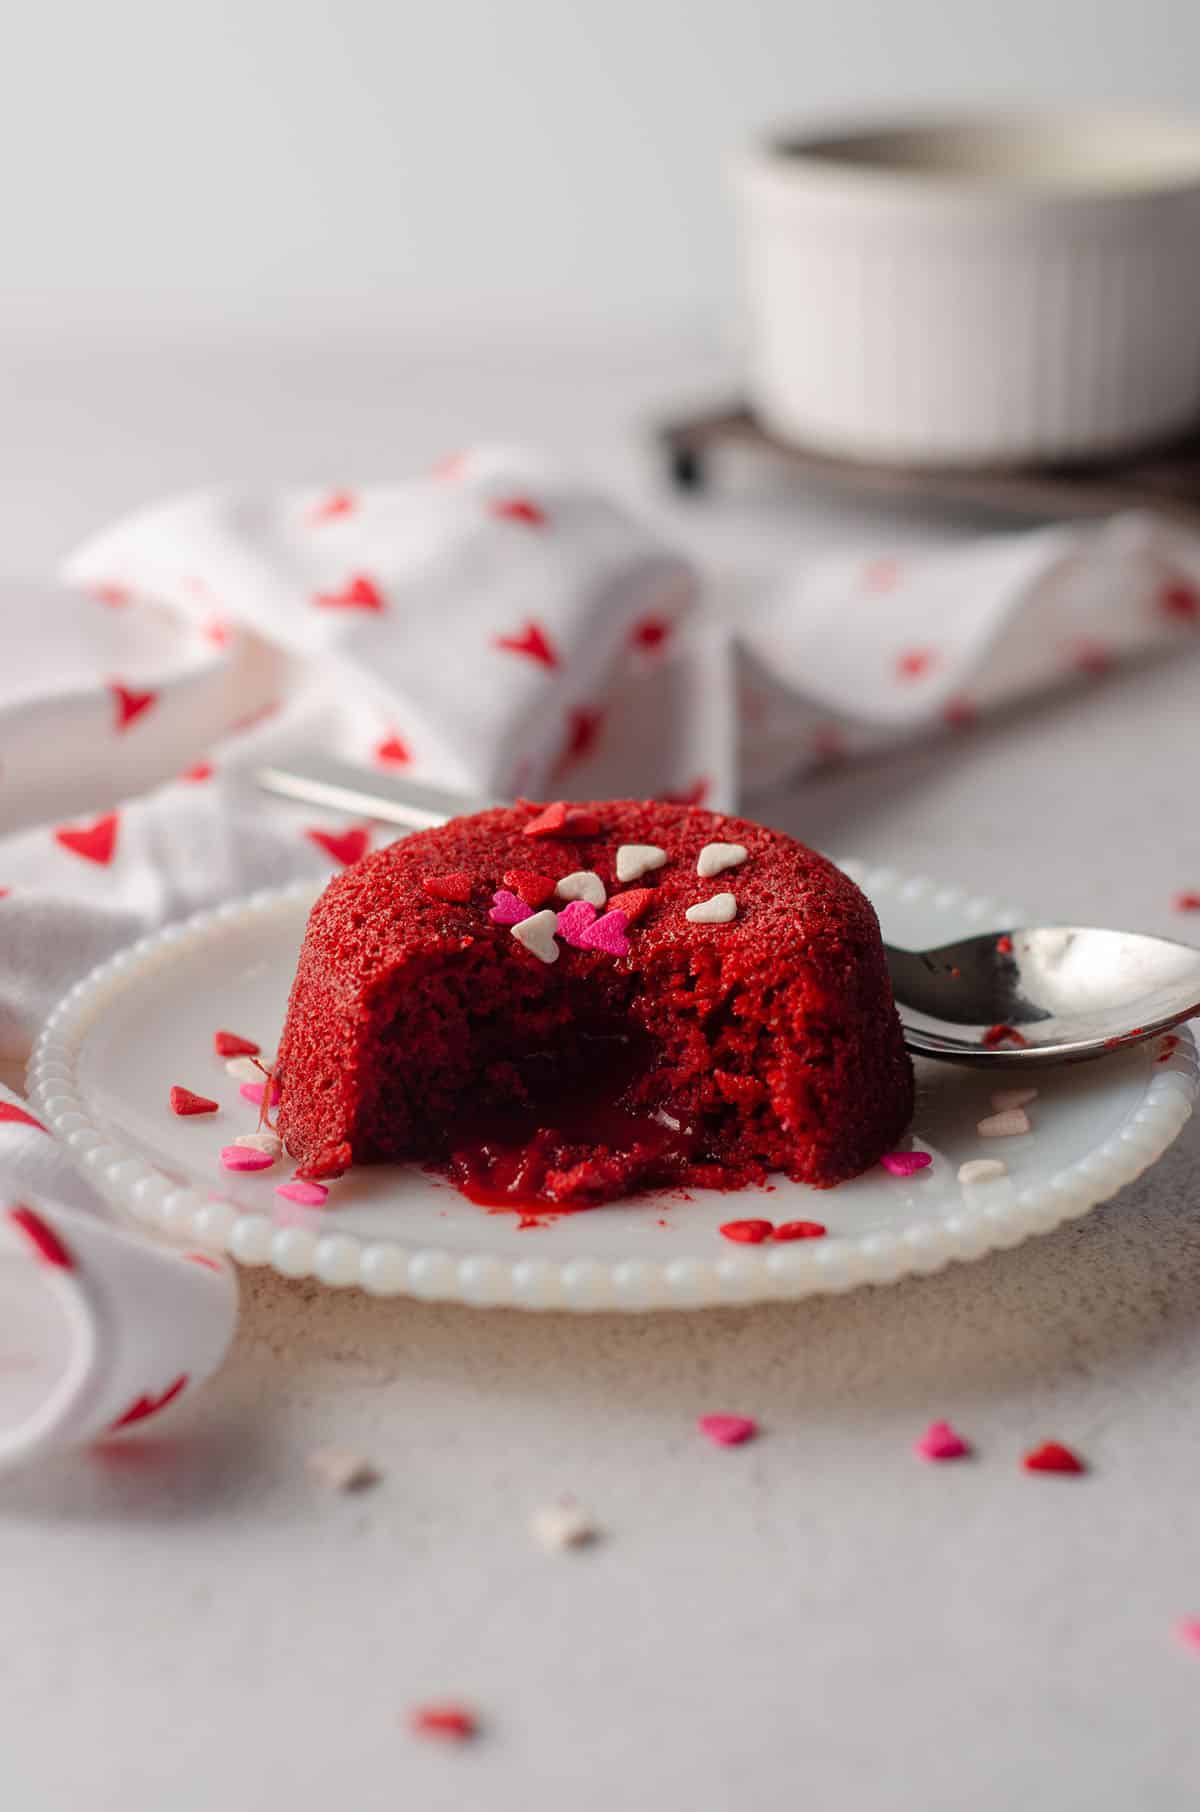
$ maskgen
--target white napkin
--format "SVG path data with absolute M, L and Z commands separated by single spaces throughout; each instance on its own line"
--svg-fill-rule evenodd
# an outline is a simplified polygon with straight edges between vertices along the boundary
M 1146 516 L 1008 535 L 915 556 L 822 559 L 731 614 L 705 600 L 690 568 L 614 504 L 527 453 L 478 450 L 410 482 L 299 494 L 227 490 L 169 501 L 103 532 L 68 563 L 63 584 L 0 588 L 0 1056 L 22 1056 L 55 999 L 104 957 L 157 925 L 259 887 L 332 871 L 393 833 L 260 796 L 248 775 L 263 759 L 316 750 L 488 795 L 681 797 L 724 808 L 815 763 L 864 753 L 941 725 L 954 734 L 1019 695 L 1094 676 L 1127 657 L 1200 645 L 1200 543 L 1181 528 Z M 0 1139 L 0 1204 L 27 1185 Z

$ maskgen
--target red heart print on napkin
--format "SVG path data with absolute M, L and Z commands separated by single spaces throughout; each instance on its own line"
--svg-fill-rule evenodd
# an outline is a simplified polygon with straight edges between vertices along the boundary
M 528 620 L 518 634 L 497 636 L 494 643 L 499 649 L 524 656 L 550 669 L 556 669 L 561 665 L 558 653 L 542 626 L 533 620 Z
M 80 857 L 101 865 L 109 865 L 115 852 L 119 820 L 117 813 L 108 813 L 89 825 L 60 827 L 54 831 L 54 837 L 61 846 Z
M 373 612 L 383 612 L 386 607 L 385 598 L 376 583 L 367 575 L 359 574 L 351 577 L 341 591 L 317 594 L 313 602 L 320 607 L 334 609 L 358 609 Z

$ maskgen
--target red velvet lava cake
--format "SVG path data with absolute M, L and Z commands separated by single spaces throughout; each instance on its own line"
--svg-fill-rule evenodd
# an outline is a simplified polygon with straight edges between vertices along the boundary
M 857 887 L 830 862 L 789 837 L 742 819 L 679 805 L 614 801 L 591 805 L 520 806 L 483 812 L 401 840 L 355 864 L 331 882 L 311 912 L 279 1051 L 279 1131 L 303 1175 L 329 1177 L 356 1163 L 405 1158 L 441 1167 L 473 1200 L 579 1209 L 657 1186 L 739 1188 L 776 1172 L 824 1188 L 859 1174 L 895 1145 L 911 1119 L 914 1080 L 895 1011 L 875 911 Z

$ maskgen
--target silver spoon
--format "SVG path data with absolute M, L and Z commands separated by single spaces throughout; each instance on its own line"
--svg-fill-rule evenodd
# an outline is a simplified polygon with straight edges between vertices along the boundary
M 1112 930 L 1070 926 L 1042 926 L 990 931 L 930 950 L 915 951 L 884 945 L 908 1050 L 931 1059 L 1013 1068 L 1094 1059 L 1154 1037 L 1200 1013 L 1200 950 L 1167 939 Z M 255 776 L 260 787 L 275 794 L 417 829 L 493 804 L 399 777 L 379 777 L 349 765 L 322 759 L 261 768 Z

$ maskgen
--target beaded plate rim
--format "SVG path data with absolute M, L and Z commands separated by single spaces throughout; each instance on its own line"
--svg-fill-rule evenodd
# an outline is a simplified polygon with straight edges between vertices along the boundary
M 904 1229 L 766 1249 L 750 1248 L 704 1260 L 503 1259 L 487 1253 L 463 1254 L 276 1225 L 265 1215 L 242 1211 L 177 1182 L 96 1125 L 82 1096 L 76 1065 L 85 1037 L 110 1001 L 131 982 L 249 919 L 290 911 L 316 897 L 322 884 L 308 879 L 206 910 L 141 939 L 102 964 L 72 988 L 52 1011 L 35 1045 L 27 1071 L 30 1101 L 49 1129 L 67 1145 L 105 1200 L 150 1230 L 227 1253 L 245 1266 L 269 1266 L 287 1278 L 312 1278 L 334 1287 L 358 1286 L 377 1296 L 405 1295 L 474 1305 L 581 1311 L 705 1307 L 833 1293 L 937 1270 L 1015 1245 L 1085 1214 L 1144 1173 L 1171 1145 L 1191 1116 L 1200 1083 L 1200 1062 L 1191 1029 L 1180 1027 L 1178 1046 L 1149 1079 L 1139 1107 L 1085 1157 L 998 1201 Z M 872 898 L 889 891 L 906 898 L 930 896 L 928 903 L 978 923 L 1019 923 L 1024 914 L 956 889 L 849 858 L 838 863 Z

